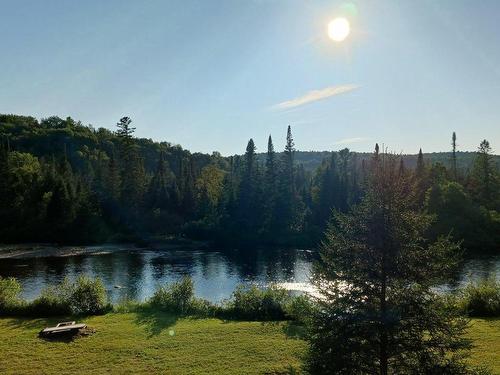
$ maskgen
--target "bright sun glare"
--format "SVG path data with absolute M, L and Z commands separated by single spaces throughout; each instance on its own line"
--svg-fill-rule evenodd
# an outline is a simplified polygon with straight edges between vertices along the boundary
M 340 17 L 341 18 L 336 18 L 329 22 L 328 27 L 328 35 L 332 40 L 336 42 L 340 42 L 344 40 L 350 33 L 350 25 L 347 19 Z

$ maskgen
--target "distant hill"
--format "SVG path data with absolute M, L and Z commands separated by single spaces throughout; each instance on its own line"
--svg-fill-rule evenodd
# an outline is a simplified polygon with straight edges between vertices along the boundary
M 306 171 L 313 171 L 321 164 L 323 160 L 331 156 L 332 152 L 328 151 L 296 151 L 295 157 L 296 162 L 303 165 Z M 432 153 L 424 153 L 424 160 L 429 163 L 440 163 L 446 166 L 449 166 L 451 161 L 451 152 L 434 152 Z M 466 170 L 472 167 L 475 158 L 477 154 L 476 152 L 459 152 L 456 153 L 457 157 L 457 165 L 459 169 Z M 415 168 L 418 155 L 416 154 L 404 154 L 403 157 L 406 167 L 411 168 Z M 366 153 L 352 152 L 358 156 L 360 163 L 363 159 L 367 160 L 371 158 L 372 153 Z M 500 155 L 493 155 L 494 160 L 498 168 L 500 169 Z M 259 153 L 258 157 L 260 161 L 265 161 L 266 153 Z

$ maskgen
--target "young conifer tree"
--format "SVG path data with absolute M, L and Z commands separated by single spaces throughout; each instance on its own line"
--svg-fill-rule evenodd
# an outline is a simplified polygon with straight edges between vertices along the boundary
M 309 336 L 310 344 L 309 371 L 314 374 L 456 374 L 469 373 L 464 359 L 470 344 L 462 335 L 468 323 L 432 289 L 444 280 L 456 266 L 460 246 L 443 237 L 430 245 L 423 237 L 431 221 L 429 217 L 413 210 L 412 200 L 407 179 L 400 173 L 397 157 L 383 153 L 375 156 L 367 182 L 366 193 L 361 202 L 348 213 L 334 215 L 321 248 L 319 261 L 315 268 L 314 281 L 320 291 L 319 307 L 313 317 Z

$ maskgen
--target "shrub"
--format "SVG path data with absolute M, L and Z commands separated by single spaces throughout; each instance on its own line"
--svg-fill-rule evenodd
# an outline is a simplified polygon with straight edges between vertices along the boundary
M 21 303 L 19 296 L 21 292 L 21 286 L 17 280 L 13 278 L 4 278 L 0 277 L 0 313 L 7 313 L 11 312 L 19 307 Z
M 30 314 L 38 316 L 66 315 L 71 313 L 71 308 L 69 304 L 69 299 L 71 290 L 71 286 L 67 280 L 56 286 L 50 286 L 41 291 L 41 295 L 28 305 L 28 309 Z
M 478 283 L 474 284 L 472 283 L 465 287 L 459 299 L 459 304 L 461 308 L 469 314 L 469 316 L 475 317 L 480 316 L 500 316 L 500 283 L 493 279 L 485 279 Z
M 310 298 L 305 295 L 298 295 L 300 296 L 290 297 L 289 301 L 285 304 L 284 308 L 287 318 L 298 322 L 306 324 L 309 320 L 313 313 L 315 306 L 313 302 Z
M 181 281 L 176 282 L 167 286 L 163 286 L 157 289 L 150 300 L 151 305 L 165 311 L 182 314 L 186 314 L 189 312 L 194 296 L 194 288 L 192 280 L 188 277 L 184 277 Z
M 85 276 L 80 276 L 72 286 L 71 285 L 68 301 L 72 313 L 77 314 L 101 314 L 108 308 L 106 291 L 103 282 L 98 278 L 93 280 Z
M 286 290 L 272 286 L 266 289 L 260 289 L 255 286 L 247 287 L 239 285 L 233 293 L 232 297 L 227 303 L 227 311 L 232 317 L 240 319 L 257 320 L 282 320 L 286 318 L 285 305 L 291 298 Z
M 76 314 L 90 315 L 103 313 L 108 308 L 106 291 L 101 279 L 94 280 L 86 276 L 79 276 L 75 282 L 71 282 L 65 279 L 61 284 L 47 287 L 42 291 L 41 295 L 28 305 L 26 313 L 33 315 L 46 316 Z

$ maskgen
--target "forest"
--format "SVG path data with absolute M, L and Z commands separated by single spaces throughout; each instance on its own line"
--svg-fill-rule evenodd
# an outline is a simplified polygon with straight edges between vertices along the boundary
M 49 117 L 38 121 L 35 117 L 0 114 L 0 240 L 6 243 L 43 242 L 65 244 L 84 244 L 122 241 L 144 243 L 156 238 L 186 238 L 206 241 L 214 246 L 243 248 L 253 246 L 314 246 L 320 243 L 333 211 L 344 214 L 360 202 L 365 193 L 365 184 L 372 157 L 383 152 L 377 143 L 373 153 L 355 153 L 346 148 L 335 152 L 297 152 L 290 125 L 285 136 L 275 143 L 269 135 L 267 150 L 258 154 L 253 139 L 249 140 L 243 154 L 225 157 L 215 151 L 211 154 L 192 153 L 178 145 L 134 137 L 135 125 L 129 117 L 119 119 L 115 131 L 83 124 L 70 118 Z M 457 150 L 457 136 L 454 132 L 450 137 L 450 151 L 434 154 L 398 155 L 398 173 L 411 181 L 409 192 L 414 209 L 431 215 L 433 219 L 426 236 L 432 239 L 445 234 L 460 242 L 468 252 L 496 252 L 500 243 L 500 157 L 493 154 L 492 147 L 487 140 L 478 140 L 477 152 L 461 152 Z

